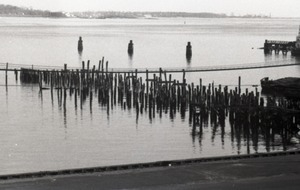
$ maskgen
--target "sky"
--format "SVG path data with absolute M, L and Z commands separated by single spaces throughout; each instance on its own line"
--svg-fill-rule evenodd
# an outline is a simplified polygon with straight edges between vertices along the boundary
M 273 17 L 300 17 L 300 0 L 0 0 L 0 4 L 6 4 L 26 7 L 30 7 L 34 9 L 38 9 L 54 11 L 131 11 L 163 11 L 186 12 L 201 12 L 224 13 L 228 15 L 234 14 L 235 15 L 256 14 L 271 15 Z

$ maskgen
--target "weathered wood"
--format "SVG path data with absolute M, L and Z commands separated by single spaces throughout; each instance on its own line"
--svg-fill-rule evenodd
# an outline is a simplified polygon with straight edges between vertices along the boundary
M 7 87 L 8 83 L 8 63 L 6 63 L 5 76 L 5 84 Z
M 181 117 L 185 118 L 186 107 L 189 111 L 189 122 L 195 127 L 200 125 L 200 128 L 209 121 L 212 126 L 220 125 L 222 135 L 224 130 L 225 120 L 229 113 L 229 123 L 236 126 L 246 126 L 245 134 L 247 135 L 250 126 L 275 126 L 279 125 L 288 127 L 300 122 L 295 114 L 299 114 L 299 102 L 295 103 L 294 102 L 282 99 L 278 100 L 274 98 L 270 97 L 265 101 L 260 95 L 256 87 L 254 92 L 246 88 L 244 93 L 241 92 L 241 84 L 239 76 L 239 86 L 229 90 L 227 86 L 222 88 L 221 83 L 216 88 L 214 82 L 208 85 L 208 88 L 202 84 L 202 79 L 199 80 L 199 86 L 192 83 L 187 83 L 185 76 L 185 71 L 183 70 L 182 82 L 172 80 L 172 76 L 170 73 L 168 81 L 166 72 L 161 69 L 157 77 L 154 73 L 152 79 L 149 79 L 149 72 L 146 72 L 146 79 L 144 80 L 138 75 L 139 71 L 137 70 L 122 74 L 114 74 L 108 71 L 108 66 L 106 66 L 104 74 L 103 62 L 99 63 L 97 72 L 94 65 L 92 70 L 86 69 L 83 61 L 82 70 L 68 70 L 66 64 L 62 70 L 42 71 L 27 69 L 22 69 L 20 73 L 20 81 L 25 83 L 39 83 L 41 89 L 50 85 L 51 89 L 51 98 L 53 101 L 53 89 L 57 89 L 59 98 L 59 104 L 62 105 L 62 97 L 65 105 L 65 93 L 68 89 L 71 97 L 75 93 L 75 107 L 77 107 L 77 96 L 80 95 L 80 105 L 81 110 L 86 100 L 90 101 L 90 110 L 92 111 L 93 96 L 97 94 L 99 104 L 108 107 L 108 115 L 117 101 L 122 109 L 129 109 L 133 106 L 137 112 L 141 113 L 149 108 L 149 118 L 155 118 L 157 112 L 161 118 L 164 111 L 169 112 L 172 119 L 176 113 L 180 111 Z M 279 118 L 283 118 L 286 120 L 278 122 Z M 62 96 L 62 88 L 64 88 L 64 93 Z M 286 109 L 293 107 L 292 111 Z M 149 90 L 149 81 L 151 85 Z M 162 78 L 164 73 L 164 81 Z
M 241 92 L 241 77 L 239 75 L 238 82 L 238 93 L 240 96 Z

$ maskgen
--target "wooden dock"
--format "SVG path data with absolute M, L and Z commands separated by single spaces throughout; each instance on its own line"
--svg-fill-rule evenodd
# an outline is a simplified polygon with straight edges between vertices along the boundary
M 287 41 L 269 40 L 265 40 L 264 47 L 264 53 L 267 54 L 271 54 L 273 50 L 276 53 L 274 54 L 279 54 L 280 52 L 281 51 L 284 56 L 285 54 L 286 56 L 287 52 L 292 51 L 295 47 L 296 42 L 294 41 Z

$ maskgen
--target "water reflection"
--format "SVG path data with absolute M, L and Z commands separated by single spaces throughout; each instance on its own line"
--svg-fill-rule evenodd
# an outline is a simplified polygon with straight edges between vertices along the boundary
M 64 127 L 67 128 L 67 108 L 66 106 L 67 102 L 66 104 L 67 94 L 67 89 L 64 89 L 64 94 L 63 109 L 63 113 Z
M 83 60 L 82 57 L 82 52 L 78 52 L 78 66 L 81 66 Z
M 186 60 L 188 66 L 190 66 L 192 61 L 192 57 L 187 57 Z
M 294 115 L 280 115 L 276 112 L 265 116 L 267 118 L 259 118 L 255 113 L 240 111 L 241 112 L 232 113 L 229 108 L 215 108 L 211 107 L 206 110 L 200 110 L 199 117 L 194 117 L 193 112 L 190 110 L 192 105 L 182 104 L 170 104 L 158 98 L 154 100 L 150 93 L 147 106 L 142 106 L 142 101 L 137 99 L 138 95 L 133 95 L 132 92 L 125 97 L 125 102 L 118 101 L 122 95 L 121 91 L 118 92 L 113 90 L 109 93 L 105 95 L 99 90 L 94 91 L 92 90 L 88 93 L 82 91 L 78 95 L 78 90 L 72 89 L 68 95 L 74 98 L 75 106 L 75 110 L 77 110 L 77 102 L 79 98 L 81 102 L 81 111 L 85 106 L 89 106 L 91 118 L 93 111 L 92 107 L 96 100 L 92 97 L 98 97 L 98 104 L 100 108 L 105 108 L 108 120 L 113 109 L 121 110 L 136 113 L 135 121 L 138 126 L 141 114 L 147 113 L 150 125 L 158 114 L 160 120 L 166 116 L 173 122 L 176 114 L 179 113 L 183 123 L 188 114 L 188 122 L 191 127 L 191 136 L 193 143 L 198 139 L 200 148 L 206 144 L 203 144 L 203 137 L 208 135 L 207 131 L 210 131 L 211 137 L 211 143 L 213 144 L 220 139 L 222 150 L 227 146 L 237 147 L 237 153 L 241 153 L 241 148 L 245 147 L 250 155 L 252 149 L 257 153 L 259 150 L 259 146 L 264 146 L 267 152 L 278 149 L 280 146 L 283 150 L 287 150 L 293 146 L 293 138 L 299 139 L 299 118 Z M 67 89 L 57 89 L 57 96 L 59 109 L 63 111 L 64 125 L 67 129 Z M 226 144 L 226 138 L 230 138 L 230 144 Z M 299 104 L 298 100 L 294 102 L 295 106 Z M 40 96 L 43 101 L 42 92 Z M 287 122 L 287 125 L 282 124 Z M 227 133 L 231 135 L 226 136 Z M 280 100 L 275 100 L 279 102 Z

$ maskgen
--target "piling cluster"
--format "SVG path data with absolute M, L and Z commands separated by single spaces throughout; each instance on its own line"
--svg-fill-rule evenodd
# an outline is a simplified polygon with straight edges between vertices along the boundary
M 300 126 L 300 105 L 299 100 L 292 100 L 261 97 L 256 87 L 255 92 L 248 92 L 248 88 L 244 93 L 241 93 L 241 79 L 239 78 L 238 86 L 234 89 L 229 90 L 227 86 L 223 87 L 220 85 L 215 87 L 214 83 L 205 86 L 200 79 L 198 84 L 193 83 L 189 84 L 186 82 L 184 69 L 182 72 L 183 76 L 181 81 L 172 78 L 172 75 L 160 69 L 159 73 L 155 73 L 151 77 L 147 69 L 145 81 L 141 76 L 138 76 L 138 69 L 132 72 L 116 73 L 108 70 L 108 62 L 104 62 L 104 58 L 99 62 L 98 69 L 94 66 L 90 68 L 90 62 L 82 62 L 82 69 L 73 70 L 69 70 L 66 64 L 63 70 L 46 70 L 40 71 L 28 69 L 22 69 L 20 75 L 20 79 L 22 83 L 38 83 L 41 90 L 49 89 L 52 94 L 54 90 L 66 91 L 69 90 L 69 94 L 75 96 L 76 106 L 78 97 L 80 99 L 81 107 L 88 97 L 92 105 L 93 95 L 97 95 L 99 103 L 106 106 L 109 109 L 114 106 L 118 105 L 125 109 L 135 108 L 139 114 L 147 111 L 151 120 L 157 114 L 161 116 L 164 113 L 170 113 L 171 119 L 178 111 L 183 118 L 188 111 L 189 115 L 189 121 L 194 127 L 199 126 L 201 131 L 204 124 L 210 119 L 212 124 L 216 124 L 224 126 L 227 117 L 232 126 L 238 126 L 255 127 L 260 126 L 295 129 Z

